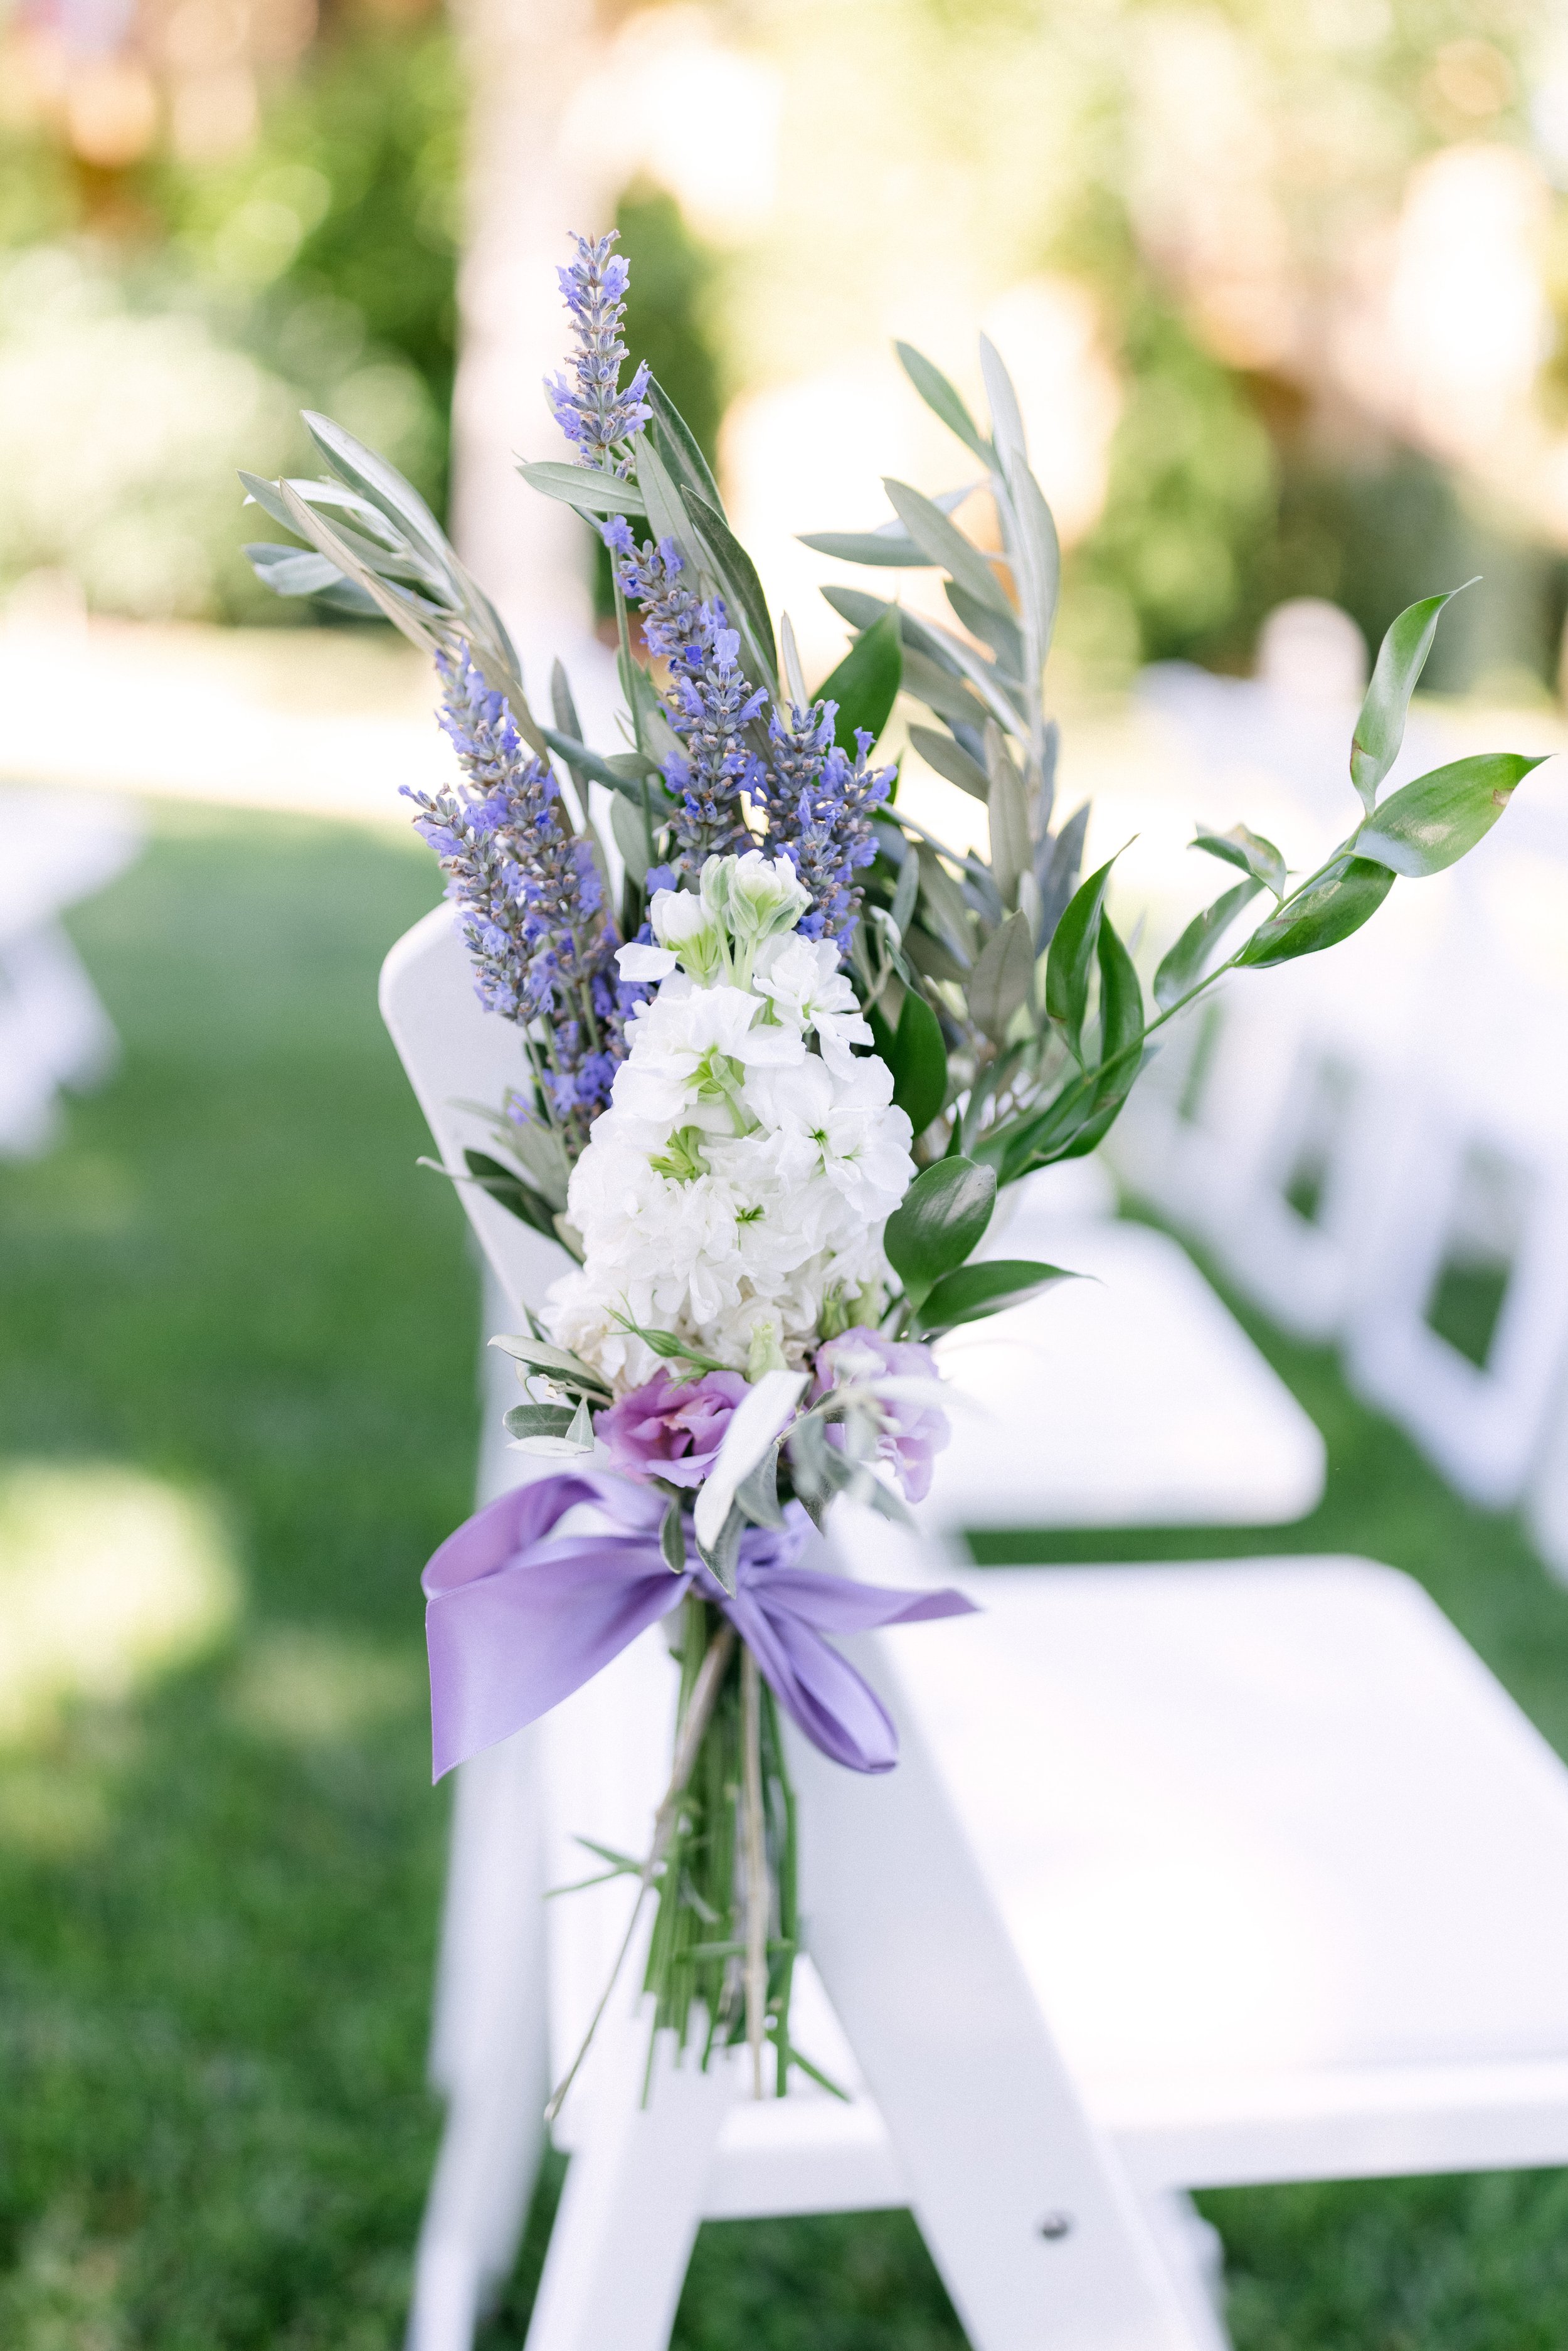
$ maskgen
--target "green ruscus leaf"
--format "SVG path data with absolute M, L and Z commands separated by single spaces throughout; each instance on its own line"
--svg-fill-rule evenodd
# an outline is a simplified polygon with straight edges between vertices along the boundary
M 1239 823 L 1222 834 L 1201 828 L 1191 845 L 1249 873 L 1280 899 L 1285 893 L 1287 872 L 1284 857 L 1272 842 L 1252 832 L 1246 825 Z
M 1385 634 L 1353 737 L 1350 757 L 1351 778 L 1369 815 L 1373 811 L 1378 789 L 1397 757 L 1401 746 L 1410 699 L 1425 665 L 1441 611 L 1461 588 L 1416 601 L 1399 614 Z
M 1156 1004 L 1162 1011 L 1169 1009 L 1193 988 L 1200 979 L 1210 953 L 1235 918 L 1257 895 L 1262 885 L 1251 877 L 1225 893 L 1192 920 L 1163 958 L 1155 974 L 1152 988 Z
M 896 609 L 891 608 L 857 638 L 844 657 L 817 689 L 815 699 L 837 703 L 834 740 L 852 759 L 856 751 L 855 733 L 858 727 L 877 741 L 884 730 L 900 690 L 903 668 L 901 627 Z
M 961 1266 L 942 1277 L 930 1290 L 916 1315 L 916 1327 L 925 1335 L 995 1314 L 1037 1295 L 1058 1281 L 1076 1278 L 1064 1270 L 1034 1260 L 989 1259 Z
M 984 1234 L 995 1206 L 996 1173 L 962 1156 L 952 1156 L 925 1168 L 916 1177 L 884 1228 L 883 1249 L 914 1304 L 918 1305 L 940 1277 L 963 1264 Z
M 917 1137 L 943 1110 L 947 1086 L 947 1055 L 939 1020 L 926 999 L 912 987 L 905 991 L 897 1026 L 889 1040 L 884 1056 L 894 1076 L 894 1102 L 907 1113 Z
M 1114 858 L 1092 873 L 1077 890 L 1061 917 L 1049 948 L 1046 985 L 1046 1008 L 1049 1015 L 1061 1025 L 1074 1056 L 1082 1062 L 1082 1035 L 1104 899 Z
M 1362 829 L 1354 843 L 1358 855 L 1407 877 L 1423 878 L 1446 869 L 1472 849 L 1501 815 L 1519 782 L 1549 754 L 1533 757 L 1498 753 L 1471 756 L 1430 772 L 1394 792 Z
M 1394 874 L 1385 865 L 1351 855 L 1336 862 L 1317 883 L 1283 905 L 1276 915 L 1260 925 L 1236 960 L 1240 967 L 1265 967 L 1333 946 L 1357 930 L 1375 914 L 1393 885 Z

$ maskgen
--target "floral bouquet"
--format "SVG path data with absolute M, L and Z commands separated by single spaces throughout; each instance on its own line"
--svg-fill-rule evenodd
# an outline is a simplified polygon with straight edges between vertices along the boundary
M 506 627 L 413 490 L 384 462 L 323 417 L 305 419 L 332 478 L 245 482 L 250 498 L 308 544 L 247 550 L 271 587 L 391 621 L 434 656 L 463 781 L 417 799 L 416 823 L 445 869 L 485 1008 L 517 1029 L 517 1083 L 490 1110 L 496 1146 L 459 1169 L 573 1259 L 523 1332 L 497 1337 L 524 1384 L 507 1426 L 519 1447 L 574 1463 L 489 1503 L 444 1544 L 426 1571 L 436 1774 L 547 1711 L 654 1620 L 673 1619 L 681 1680 L 673 1770 L 645 1855 L 603 1855 L 656 1905 L 645 1970 L 657 2025 L 712 2050 L 747 2041 L 758 2095 L 810 2066 L 789 2037 L 797 1853 L 779 1710 L 838 1763 L 874 1773 L 895 1764 L 896 1732 L 876 1697 L 826 1635 L 964 1611 L 956 1592 L 890 1592 L 800 1563 L 809 1533 L 841 1495 L 900 1519 L 925 1496 L 947 1426 L 932 1341 L 1062 1280 L 1060 1268 L 981 1253 L 999 1188 L 1099 1144 L 1164 1027 L 1222 975 L 1326 949 L 1366 923 L 1400 876 L 1437 872 L 1480 840 L 1535 760 L 1500 752 L 1459 759 L 1379 799 L 1447 595 L 1410 606 L 1385 635 L 1349 753 L 1360 812 L 1350 833 L 1304 878 L 1244 825 L 1193 843 L 1239 873 L 1144 978 L 1106 909 L 1113 860 L 1079 879 L 1087 810 L 1059 823 L 1044 679 L 1061 568 L 1051 513 L 1029 465 L 1016 392 L 994 348 L 981 341 L 987 427 L 929 360 L 898 346 L 913 386 L 963 444 L 973 477 L 936 498 L 890 480 L 891 519 L 872 531 L 809 538 L 821 553 L 880 569 L 937 569 L 952 626 L 863 590 L 823 590 L 853 634 L 839 667 L 809 691 L 787 617 L 779 628 L 695 439 L 644 364 L 623 381 L 626 266 L 605 235 L 560 272 L 576 350 L 546 392 L 576 460 L 523 465 L 526 480 L 596 526 L 612 557 L 624 747 L 591 749 L 558 664 L 548 725 L 529 706 Z M 924 709 L 906 738 L 926 763 L 988 810 L 989 856 L 953 849 L 898 804 L 898 761 L 875 761 L 900 694 Z M 954 517 L 977 495 L 995 514 L 998 548 L 967 537 Z

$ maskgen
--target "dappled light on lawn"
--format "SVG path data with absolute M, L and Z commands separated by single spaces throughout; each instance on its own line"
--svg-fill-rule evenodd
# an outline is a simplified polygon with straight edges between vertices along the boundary
M 0 1462 L 0 1741 L 13 1742 L 46 1728 L 70 1698 L 122 1699 L 149 1677 L 193 1657 L 225 1632 L 240 1607 L 241 1583 L 219 1517 L 209 1502 L 163 1480 L 110 1462 Z

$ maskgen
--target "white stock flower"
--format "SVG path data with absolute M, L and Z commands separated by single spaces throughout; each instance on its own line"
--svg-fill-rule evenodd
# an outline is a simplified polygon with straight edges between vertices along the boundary
M 759 851 L 749 851 L 738 857 L 711 857 L 704 865 L 700 880 L 701 899 L 713 919 L 723 924 L 735 942 L 737 959 L 745 968 L 759 946 L 779 933 L 790 931 L 810 904 L 810 896 L 788 857 L 768 861 Z
M 663 947 L 634 941 L 620 946 L 615 955 L 622 980 L 628 984 L 661 982 L 675 971 L 678 960 L 674 952 Z
M 831 941 L 810 941 L 793 933 L 768 942 L 759 952 L 754 967 L 753 986 L 772 1002 L 776 1017 L 802 1031 L 815 1029 L 823 1058 L 836 1076 L 850 1077 L 855 1066 L 851 1046 L 873 1043 L 873 1030 L 860 1013 L 852 985 L 840 967 L 838 951 Z
M 782 1065 L 805 1057 L 804 1041 L 797 1035 L 776 1027 L 754 1027 L 761 1005 L 756 997 L 731 987 L 697 987 L 670 980 L 639 1011 L 628 1030 L 632 1050 L 615 1077 L 612 1096 L 613 1107 L 667 1133 L 688 1122 L 732 1133 L 737 1127 L 743 1071 L 748 1066 Z
M 674 955 L 693 979 L 705 986 L 728 972 L 727 943 L 723 924 L 701 898 L 686 892 L 663 891 L 655 893 L 649 908 L 650 922 L 661 946 Z
M 664 946 L 621 952 L 624 975 L 661 981 L 627 1028 L 628 1056 L 570 1182 L 567 1214 L 582 1238 L 585 1264 L 552 1287 L 544 1316 L 550 1336 L 597 1366 L 619 1391 L 653 1377 L 661 1360 L 628 1325 L 673 1332 L 695 1349 L 738 1370 L 779 1356 L 798 1368 L 818 1341 L 826 1300 L 861 1292 L 887 1278 L 881 1229 L 914 1176 L 909 1119 L 892 1104 L 892 1075 L 879 1060 L 851 1051 L 871 1038 L 831 943 L 811 943 L 781 927 L 797 920 L 804 899 L 789 865 L 751 853 L 705 867 L 702 895 L 658 893 L 653 922 Z M 723 975 L 701 977 L 716 938 Z M 732 967 L 719 925 L 720 914 L 738 943 Z M 754 986 L 738 984 L 754 963 Z

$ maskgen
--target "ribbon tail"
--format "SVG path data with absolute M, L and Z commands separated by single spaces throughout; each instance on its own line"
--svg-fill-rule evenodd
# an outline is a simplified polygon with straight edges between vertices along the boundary
M 605 1502 L 601 1484 L 579 1476 L 562 1476 L 515 1489 L 475 1515 L 440 1548 L 425 1572 L 427 1643 L 431 1679 L 434 1778 L 528 1725 L 581 1686 L 682 1598 L 690 1578 L 672 1575 L 661 1557 L 655 1533 L 608 1531 L 550 1539 L 562 1515 L 580 1501 Z
M 862 1675 L 810 1625 L 782 1611 L 775 1614 L 758 1596 L 744 1586 L 725 1610 L 757 1658 L 758 1667 L 783 1708 L 806 1737 L 833 1761 L 856 1771 L 875 1775 L 892 1770 L 898 1761 L 898 1734 L 890 1716 Z

